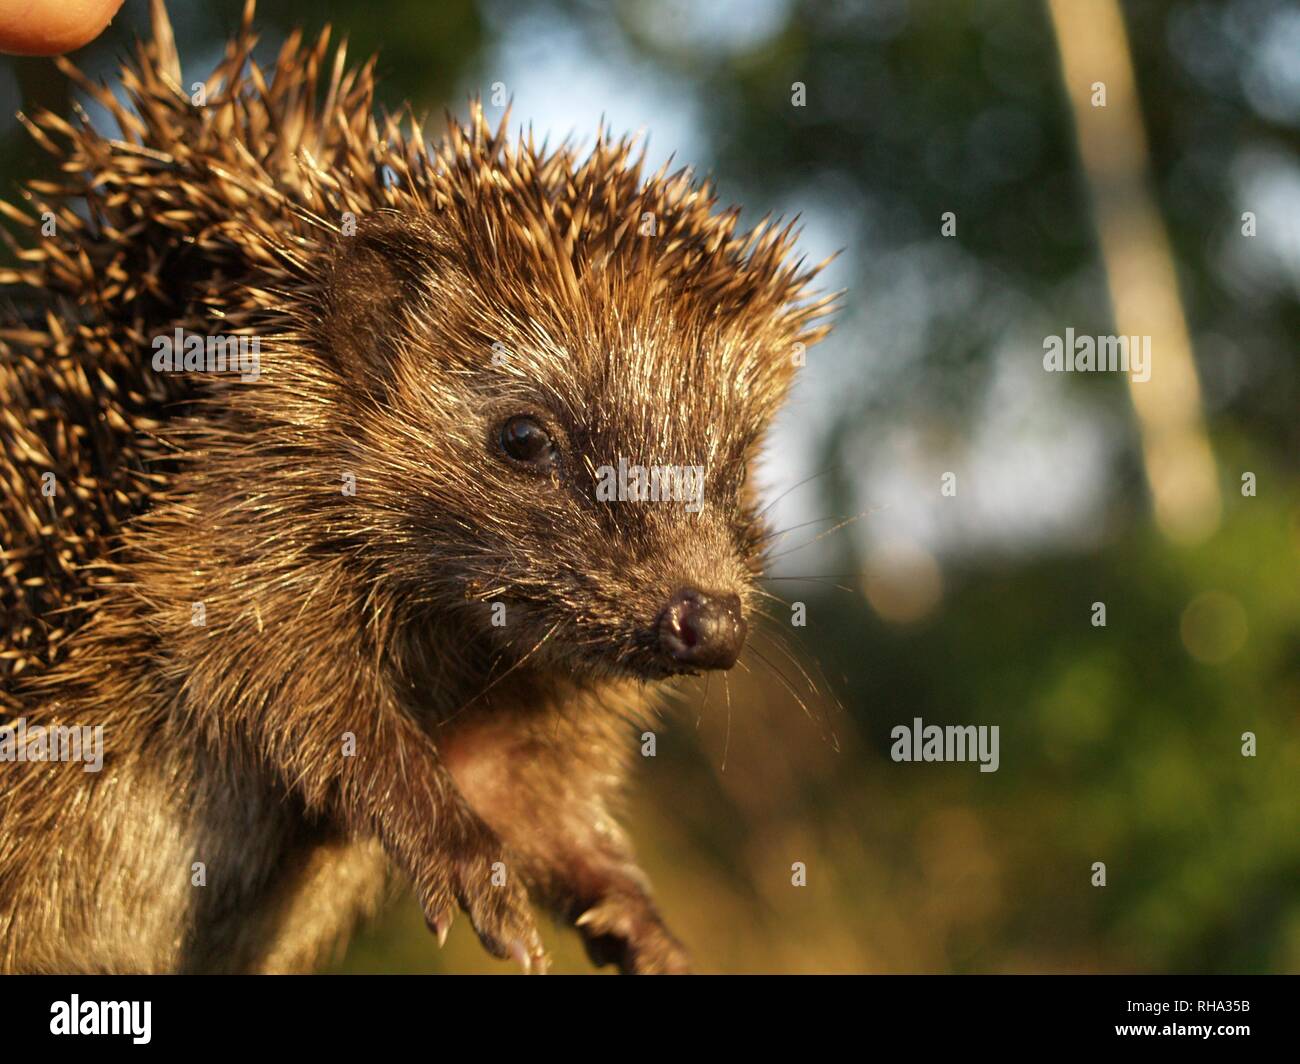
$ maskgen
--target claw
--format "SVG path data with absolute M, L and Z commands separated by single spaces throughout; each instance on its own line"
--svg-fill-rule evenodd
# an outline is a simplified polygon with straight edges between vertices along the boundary
M 516 939 L 511 945 L 509 953 L 522 969 L 524 974 L 529 975 L 535 974 L 540 975 L 547 974 L 550 966 L 550 959 L 544 950 L 539 947 L 534 951 L 530 951 L 523 941 Z
M 608 894 L 573 920 L 586 942 L 588 954 L 597 966 L 614 963 L 625 973 L 685 973 L 690 971 L 689 961 L 683 949 L 664 925 L 648 896 L 628 893 Z
M 440 948 L 444 947 L 452 921 L 453 915 L 451 909 L 445 909 L 428 922 L 431 930 L 435 933 Z

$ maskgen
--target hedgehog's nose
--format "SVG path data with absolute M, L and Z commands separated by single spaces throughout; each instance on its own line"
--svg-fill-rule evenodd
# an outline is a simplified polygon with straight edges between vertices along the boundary
M 672 596 L 660 615 L 658 623 L 659 641 L 662 652 L 676 664 L 699 669 L 729 669 L 734 665 L 744 644 L 747 626 L 741 615 L 741 604 L 737 595 L 707 593 L 692 587 L 683 587 Z

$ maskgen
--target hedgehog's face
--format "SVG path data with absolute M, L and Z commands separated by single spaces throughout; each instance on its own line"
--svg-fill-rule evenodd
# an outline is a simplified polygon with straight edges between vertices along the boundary
M 754 605 L 763 538 L 746 479 L 763 427 L 747 403 L 711 372 L 682 373 L 680 345 L 662 336 L 643 340 L 636 351 L 596 352 L 511 340 L 508 362 L 461 360 L 450 386 L 443 366 L 415 356 L 406 363 L 388 414 L 405 425 L 411 449 L 404 457 L 404 531 L 415 551 L 402 566 L 432 601 L 464 603 L 460 622 L 502 656 L 575 675 L 620 675 L 647 678 L 733 666 L 743 648 Z
M 521 397 L 513 383 L 486 390 L 490 397 L 481 408 L 481 454 L 466 463 L 467 475 L 480 475 L 491 508 L 466 514 L 478 527 L 461 547 L 476 554 L 487 577 L 469 577 L 465 591 L 479 601 L 490 638 L 513 653 L 580 673 L 622 673 L 647 678 L 733 666 L 743 648 L 753 606 L 761 540 L 756 515 L 746 495 L 746 468 L 755 439 L 747 432 L 727 433 L 725 423 L 692 414 L 716 407 L 715 397 L 677 396 L 656 389 L 623 397 L 609 395 L 606 388 L 582 388 L 571 403 Z M 562 372 L 564 388 L 579 384 L 570 372 Z
M 703 312 L 670 288 L 651 300 L 624 276 L 597 278 L 558 293 L 559 281 L 518 268 L 506 279 L 440 245 L 435 266 L 414 265 L 399 315 L 370 322 L 368 290 L 392 286 L 392 263 L 403 259 L 402 246 L 354 269 L 362 283 L 338 302 L 352 305 L 351 345 L 387 334 L 360 363 L 375 397 L 357 442 L 377 465 L 371 476 L 381 488 L 369 535 L 384 538 L 393 578 L 433 610 L 455 605 L 457 631 L 499 657 L 577 676 L 629 676 L 647 679 L 732 666 L 742 651 L 755 607 L 763 534 L 746 473 L 791 377 L 793 346 L 747 320 Z

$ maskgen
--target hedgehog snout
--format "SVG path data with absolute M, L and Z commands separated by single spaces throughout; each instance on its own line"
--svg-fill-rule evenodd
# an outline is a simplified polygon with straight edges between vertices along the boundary
M 743 647 L 747 631 L 738 595 L 704 591 L 687 585 L 674 593 L 661 611 L 657 624 L 660 650 L 675 666 L 693 669 L 730 669 L 735 663 Z

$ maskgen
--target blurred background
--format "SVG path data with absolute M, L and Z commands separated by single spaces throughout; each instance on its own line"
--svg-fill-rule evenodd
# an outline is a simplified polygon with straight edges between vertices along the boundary
M 618 2 L 467 0 L 260 3 L 267 59 L 292 27 L 334 24 L 359 58 L 377 50 L 384 101 L 464 115 L 470 95 L 512 97 L 511 125 L 590 144 L 599 123 L 645 134 L 653 167 L 670 157 L 711 177 L 751 224 L 767 212 L 802 215 L 802 250 L 815 262 L 838 250 L 823 287 L 845 291 L 833 336 L 812 350 L 762 469 L 778 529 L 770 593 L 807 611 L 803 628 L 782 601 L 737 671 L 680 687 L 679 708 L 638 777 L 627 818 L 667 915 L 706 972 L 1300 971 L 1300 6 L 1275 0 L 1121 3 L 1110 0 L 641 0 Z M 409 898 L 355 942 L 336 970 L 509 972 L 482 952 L 462 918 L 440 954 Z M 70 91 L 48 61 L 0 59 L 0 184 L 49 166 L 11 117 L 17 108 L 67 107 Z M 1000 727 L 1001 768 L 891 761 L 890 729 L 913 721 Z M 1044 339 L 1065 332 L 1151 336 L 1152 379 L 1043 371 Z M 206 76 L 238 18 L 239 3 L 172 4 L 187 81 Z M 85 70 L 107 78 L 147 12 L 130 0 L 109 33 L 76 57 Z M 572 934 L 549 931 L 558 971 L 590 970 Z M 804 863 L 808 885 L 792 886 L 793 863 Z M 1242 756 L 1244 732 L 1256 736 L 1257 756 Z

